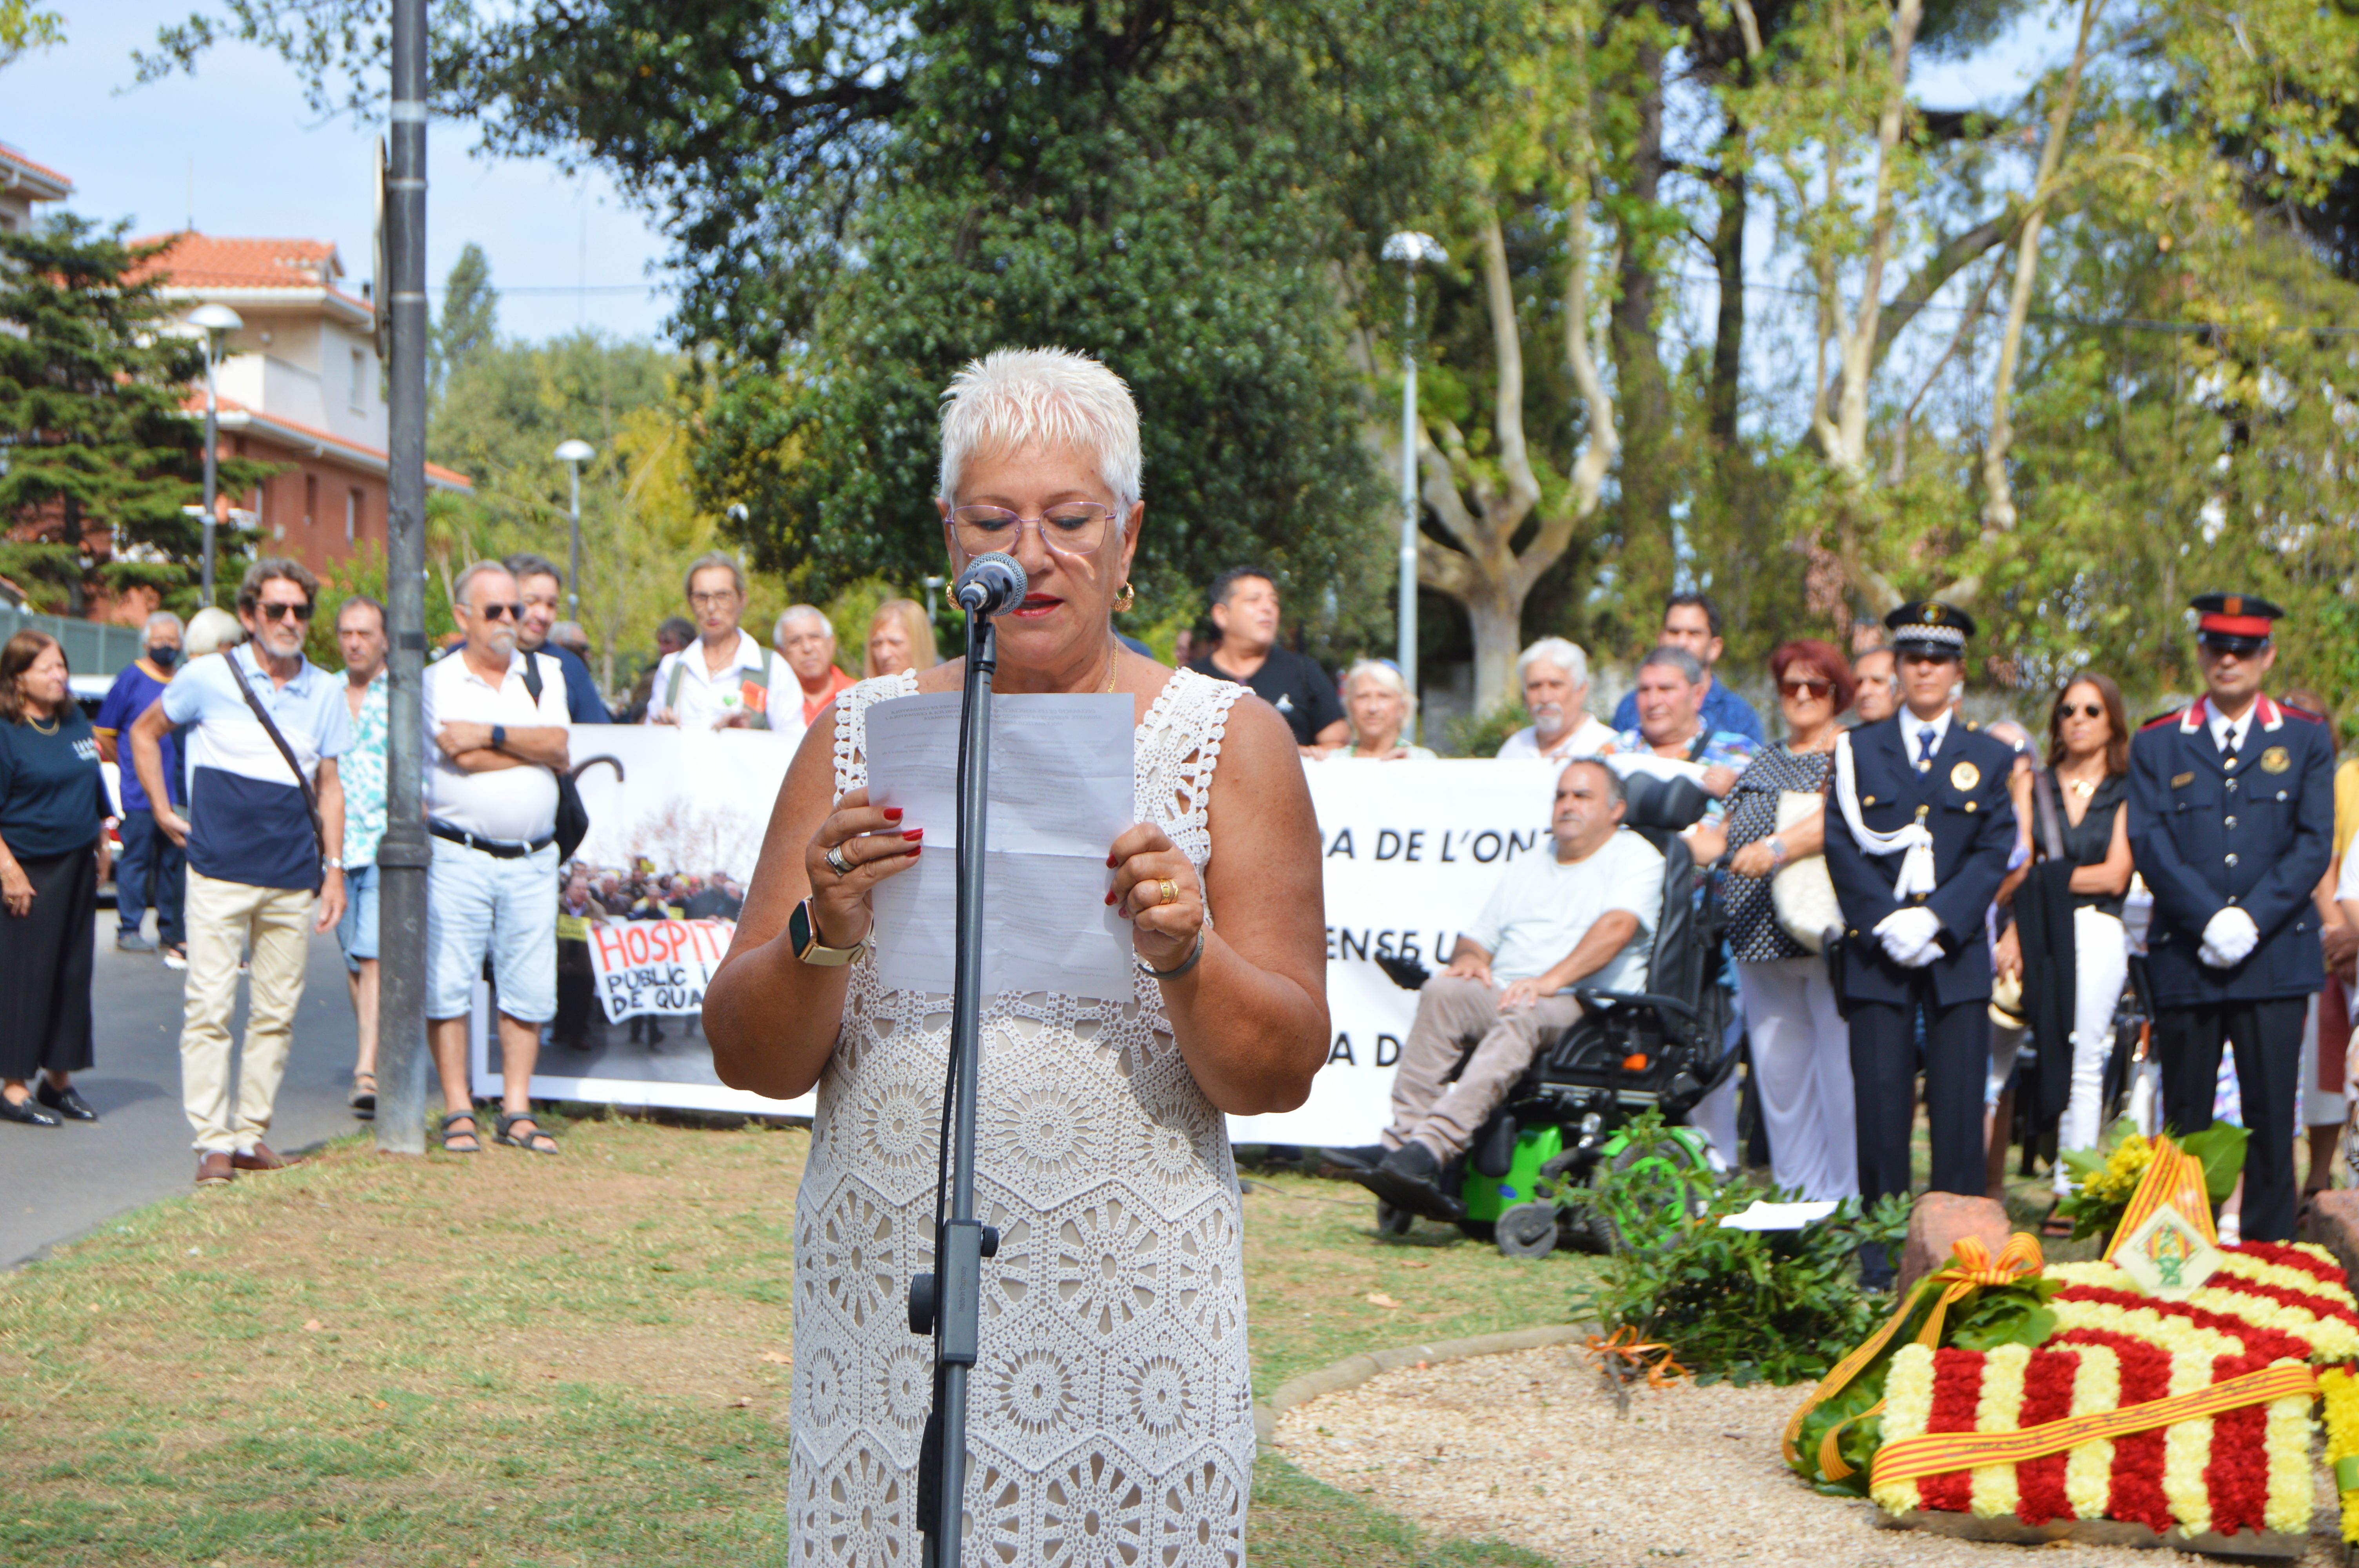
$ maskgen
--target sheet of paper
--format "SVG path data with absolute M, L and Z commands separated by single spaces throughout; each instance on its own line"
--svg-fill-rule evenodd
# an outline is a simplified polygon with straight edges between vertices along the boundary
M 1103 903 L 1111 878 L 1104 860 L 1112 842 L 1137 820 L 1135 809 L 1133 703 L 1126 695 L 1001 695 L 993 698 L 989 825 L 985 860 L 984 973 L 985 992 L 1043 990 L 1117 999 L 1131 994 L 1133 965 L 1129 926 Z M 906 826 L 924 827 L 926 850 L 916 865 L 880 884 L 875 895 L 878 972 L 888 986 L 945 994 L 951 989 L 955 935 L 956 762 L 960 696 L 936 693 L 876 704 L 866 712 L 866 751 L 872 803 L 902 808 Z

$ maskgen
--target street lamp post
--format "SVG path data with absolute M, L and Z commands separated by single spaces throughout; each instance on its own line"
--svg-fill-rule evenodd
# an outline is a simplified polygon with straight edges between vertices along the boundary
M 1401 502 L 1403 511 L 1399 554 L 1397 665 L 1403 683 L 1413 696 L 1418 690 L 1418 635 L 1417 605 L 1419 508 L 1417 481 L 1417 442 L 1416 273 L 1419 263 L 1440 265 L 1447 260 L 1446 251 L 1431 236 L 1416 231 L 1401 231 L 1389 236 L 1381 251 L 1384 260 L 1404 263 L 1406 311 L 1403 348 L 1404 385 L 1402 413 Z M 1404 739 L 1409 744 L 1417 741 L 1415 711 L 1412 708 Z
M 568 438 L 555 449 L 554 457 L 569 466 L 571 480 L 571 538 L 568 581 L 568 619 L 580 622 L 579 589 L 582 572 L 581 544 L 580 466 L 595 456 L 595 449 L 579 438 Z
M 218 411 L 216 369 L 225 334 L 242 329 L 242 318 L 228 306 L 208 302 L 192 310 L 186 319 L 189 325 L 201 331 L 205 341 L 206 421 L 203 462 L 203 501 L 201 561 L 201 604 L 211 607 L 215 602 L 216 561 Z

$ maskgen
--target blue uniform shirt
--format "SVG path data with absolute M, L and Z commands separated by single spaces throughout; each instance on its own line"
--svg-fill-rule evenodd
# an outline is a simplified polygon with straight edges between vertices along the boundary
M 152 807 L 136 775 L 125 738 L 135 722 L 168 686 L 172 676 L 142 657 L 120 672 L 100 706 L 94 723 L 98 737 L 116 742 L 119 777 L 118 786 L 124 809 L 127 812 L 149 811 Z M 172 806 L 181 806 L 185 795 L 180 782 L 181 752 L 179 734 L 168 730 L 162 738 L 162 769 Z
M 1707 731 L 1726 731 L 1742 735 L 1757 746 L 1766 743 L 1765 730 L 1757 713 L 1724 682 L 1715 676 L 1707 689 L 1701 709 L 1701 727 Z M 1611 726 L 1619 733 L 1636 730 L 1639 724 L 1636 689 L 1625 694 L 1615 708 Z
M 579 655 L 553 641 L 544 643 L 537 652 L 556 661 L 564 673 L 569 719 L 574 724 L 612 724 L 613 717 L 599 695 L 588 666 Z

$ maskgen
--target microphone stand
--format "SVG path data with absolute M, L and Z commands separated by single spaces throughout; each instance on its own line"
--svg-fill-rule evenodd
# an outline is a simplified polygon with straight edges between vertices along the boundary
M 968 1381 L 980 1347 L 980 1260 L 995 1255 L 999 1235 L 975 1219 L 974 1189 L 985 832 L 992 681 L 995 667 L 995 633 L 989 617 L 970 611 L 958 766 L 959 828 L 952 1009 L 935 1232 L 935 1272 L 916 1274 L 908 1292 L 911 1333 L 933 1336 L 935 1348 L 933 1396 L 921 1445 L 916 1517 L 924 1540 L 920 1568 L 958 1568 L 961 1560 L 963 1478 L 967 1456 Z

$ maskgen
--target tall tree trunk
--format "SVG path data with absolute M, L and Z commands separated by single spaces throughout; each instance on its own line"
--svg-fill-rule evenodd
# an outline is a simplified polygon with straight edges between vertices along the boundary
M 1748 210 L 1745 167 L 1748 144 L 1744 127 L 1732 118 L 1723 137 L 1716 192 L 1718 211 L 1712 248 L 1719 291 L 1706 409 L 1708 432 L 1716 449 L 1724 454 L 1736 445 L 1741 407 L 1741 379 L 1745 319 L 1744 294 L 1745 226 Z
M 1651 635 L 1655 610 L 1670 588 L 1676 565 L 1670 512 L 1676 491 L 1672 445 L 1672 405 L 1657 330 L 1658 247 L 1652 221 L 1662 180 L 1663 53 L 1651 42 L 1639 49 L 1634 74 L 1639 79 L 1636 133 L 1628 156 L 1626 181 L 1622 196 L 1619 293 L 1611 316 L 1610 333 L 1623 420 L 1620 486 L 1623 524 L 1622 577 L 1625 601 Z

